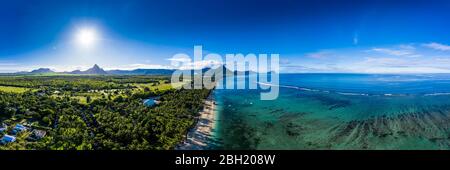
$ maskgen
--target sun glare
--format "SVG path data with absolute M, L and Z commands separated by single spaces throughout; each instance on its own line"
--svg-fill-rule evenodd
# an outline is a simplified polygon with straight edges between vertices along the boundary
M 77 42 L 80 46 L 88 48 L 94 46 L 98 40 L 98 35 L 95 29 L 89 28 L 85 28 L 78 30 L 78 32 L 76 34 L 76 40 Z

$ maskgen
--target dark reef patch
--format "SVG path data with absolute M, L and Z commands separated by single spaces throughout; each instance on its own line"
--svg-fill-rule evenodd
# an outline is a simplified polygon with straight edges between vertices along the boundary
M 395 139 L 409 137 L 423 138 L 433 142 L 439 142 L 444 145 L 439 145 L 448 148 L 450 145 L 449 137 L 450 139 L 450 111 L 438 109 L 435 108 L 426 112 L 406 113 L 393 116 L 384 116 L 374 117 L 364 120 L 355 120 L 339 124 L 330 129 L 330 134 L 334 134 L 330 137 L 329 141 L 346 145 L 356 146 L 362 149 L 370 149 L 371 139 L 376 138 L 381 139 L 391 137 Z
M 310 98 L 318 101 L 322 104 L 328 106 L 328 110 L 332 110 L 344 107 L 347 107 L 351 105 L 351 103 L 349 100 L 339 99 L 321 94 L 316 94 L 318 93 L 311 94 L 304 93 L 296 95 L 299 98 Z

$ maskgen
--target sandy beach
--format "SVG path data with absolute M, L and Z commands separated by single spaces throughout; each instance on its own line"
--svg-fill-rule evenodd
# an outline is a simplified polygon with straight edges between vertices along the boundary
M 196 126 L 189 131 L 186 139 L 175 148 L 177 150 L 201 150 L 208 149 L 212 140 L 212 134 L 214 130 L 216 122 L 216 104 L 212 93 L 205 101 L 204 108 L 199 114 L 198 120 Z

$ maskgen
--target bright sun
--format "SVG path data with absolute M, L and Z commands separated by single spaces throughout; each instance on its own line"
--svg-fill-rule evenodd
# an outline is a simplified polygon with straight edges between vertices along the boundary
M 91 47 L 95 45 L 98 40 L 98 35 L 95 29 L 89 28 L 82 28 L 84 29 L 79 29 L 77 33 L 76 34 L 76 40 L 79 45 L 83 47 Z

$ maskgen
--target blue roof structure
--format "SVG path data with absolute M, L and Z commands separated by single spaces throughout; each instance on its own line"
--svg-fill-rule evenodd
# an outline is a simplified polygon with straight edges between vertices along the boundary
M 16 124 L 12 131 L 12 135 L 13 133 L 14 135 L 20 132 L 27 130 L 28 129 L 24 126 L 20 124 Z
M 4 135 L 1 139 L 1 142 L 4 143 L 8 143 L 15 142 L 16 141 L 16 137 L 8 135 Z
M 159 96 L 153 96 L 155 97 L 151 97 L 147 99 L 144 99 L 143 102 L 145 106 L 149 106 L 150 107 L 156 105 L 154 104 L 158 104 L 158 101 L 157 100 L 161 97 Z
M 26 130 L 26 127 L 20 124 L 15 124 L 17 125 L 13 128 L 16 130 L 21 131 Z
M 145 101 L 144 99 L 144 104 L 147 106 L 152 106 L 156 104 L 156 101 L 152 99 L 146 99 Z

